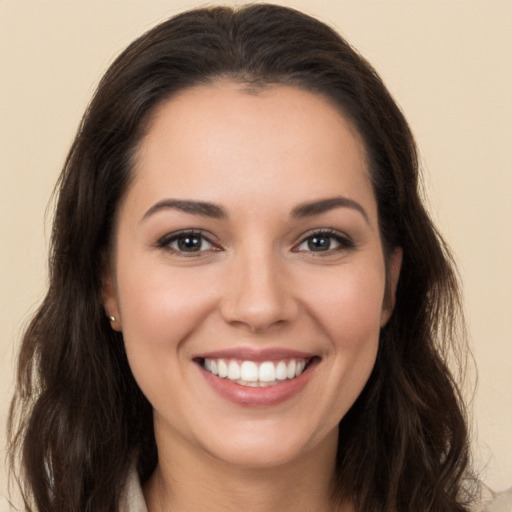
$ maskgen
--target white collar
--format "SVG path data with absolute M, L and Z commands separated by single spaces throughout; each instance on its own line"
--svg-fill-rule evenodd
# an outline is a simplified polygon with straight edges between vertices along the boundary
M 145 502 L 138 474 L 135 467 L 133 465 L 130 470 L 124 490 L 121 497 L 119 512 L 148 512 Z

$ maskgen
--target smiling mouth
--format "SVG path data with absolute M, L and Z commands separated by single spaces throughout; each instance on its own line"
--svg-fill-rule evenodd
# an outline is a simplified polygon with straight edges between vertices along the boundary
M 314 358 L 301 358 L 285 359 L 278 361 L 265 361 L 257 362 L 249 360 L 240 360 L 221 358 L 199 358 L 198 363 L 208 372 L 218 377 L 235 383 L 243 386 L 252 387 L 265 387 L 277 385 L 295 379 L 307 370 Z

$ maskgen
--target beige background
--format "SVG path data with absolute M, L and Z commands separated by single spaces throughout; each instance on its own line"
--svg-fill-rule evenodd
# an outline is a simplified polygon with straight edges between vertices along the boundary
M 431 210 L 455 252 L 465 286 L 465 298 L 470 334 L 479 371 L 479 384 L 475 400 L 476 452 L 484 480 L 497 490 L 512 486 L 512 194 L 512 1 L 403 0 L 399 1 L 290 0 L 281 2 L 313 14 L 334 25 L 375 65 L 408 117 L 420 146 Z M 0 334 L 0 456 L 5 456 L 4 429 L 9 399 L 13 388 L 14 356 L 21 329 L 44 293 L 49 225 L 44 219 L 51 191 L 82 113 L 102 72 L 114 56 L 133 39 L 169 14 L 200 4 L 192 1 L 90 1 L 74 0 L 51 1 L 0 0 Z M 0 493 L 4 493 L 7 471 L 0 469 Z

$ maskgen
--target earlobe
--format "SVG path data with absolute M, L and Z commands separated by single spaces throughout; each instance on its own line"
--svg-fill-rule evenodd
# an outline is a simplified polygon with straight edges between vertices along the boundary
M 101 294 L 102 301 L 106 315 L 110 321 L 112 329 L 120 332 L 122 330 L 121 321 L 114 279 L 110 270 L 109 270 L 103 274 Z
M 388 259 L 387 266 L 386 285 L 386 289 L 381 316 L 381 327 L 385 326 L 389 320 L 394 309 L 396 298 L 396 292 L 401 269 L 403 256 L 403 251 L 401 247 L 395 247 Z

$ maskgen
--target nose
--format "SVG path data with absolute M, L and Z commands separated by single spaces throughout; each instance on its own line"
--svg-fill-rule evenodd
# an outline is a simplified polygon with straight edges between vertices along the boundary
M 233 325 L 243 326 L 252 332 L 262 332 L 270 328 L 280 325 L 284 325 L 294 320 L 298 313 L 299 306 L 292 290 L 290 279 L 275 255 L 261 251 L 257 254 L 253 253 L 235 256 L 231 266 L 220 309 L 224 320 Z

